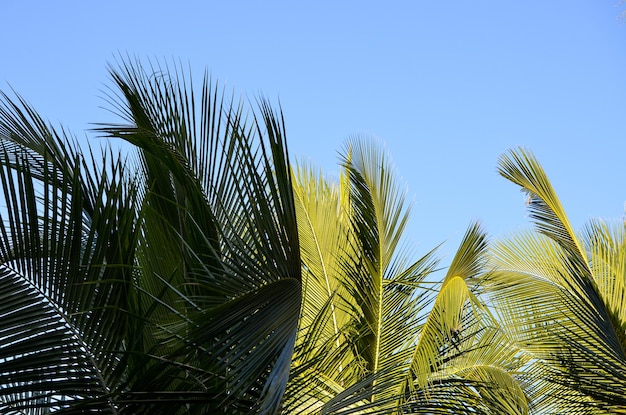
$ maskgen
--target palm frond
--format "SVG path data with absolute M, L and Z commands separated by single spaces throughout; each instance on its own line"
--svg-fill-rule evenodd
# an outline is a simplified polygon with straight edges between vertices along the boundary
M 153 314 L 157 326 L 163 330 L 158 350 L 165 352 L 157 368 L 179 380 L 174 384 L 162 385 L 163 376 L 150 379 L 157 369 L 143 374 L 134 383 L 157 392 L 159 387 L 192 392 L 203 391 L 210 406 L 248 412 L 251 406 L 262 413 L 273 413 L 280 405 L 288 375 L 300 308 L 300 258 L 291 180 L 282 115 L 274 112 L 266 101 L 259 101 L 257 111 L 246 121 L 243 105 L 226 104 L 206 75 L 203 81 L 200 106 L 195 104 L 192 84 L 181 70 L 154 65 L 149 73 L 138 63 L 125 62 L 119 71 L 113 70 L 112 75 L 128 105 L 119 112 L 128 117 L 126 125 L 100 127 L 108 136 L 123 138 L 141 149 L 147 189 L 143 216 L 145 223 L 140 263 L 148 271 L 140 282 L 152 298 L 159 298 L 171 313 Z M 150 278 L 151 271 L 160 273 L 175 290 L 165 290 L 162 279 Z M 167 247 L 167 257 L 156 249 L 157 243 Z M 167 291 L 169 298 L 160 297 L 161 291 Z
M 43 407 L 77 413 L 92 410 L 114 413 L 203 413 L 209 408 L 227 408 L 234 412 L 275 413 L 280 406 L 288 376 L 301 304 L 301 263 L 283 116 L 261 99 L 249 118 L 243 104 L 227 103 L 206 75 L 198 104 L 190 79 L 180 70 L 152 63 L 147 71 L 139 62 L 125 61 L 110 73 L 119 92 L 109 96 L 125 123 L 100 126 L 96 131 L 131 142 L 140 150 L 140 169 L 129 171 L 120 155 L 91 162 L 65 137 L 56 133 L 21 99 L 16 103 L 6 99 L 0 111 L 0 182 L 6 207 L 2 209 L 3 225 L 0 235 L 1 284 L 11 286 L 2 292 L 12 297 L 22 292 L 23 301 L 7 301 L 0 329 L 14 339 L 0 344 L 0 377 L 3 411 Z M 20 371 L 28 360 L 33 370 Z
M 626 359 L 623 322 L 616 302 L 621 294 L 620 281 L 622 275 L 619 232 L 613 233 L 599 223 L 592 223 L 581 238 L 574 233 L 544 171 L 532 155 L 522 150 L 511 152 L 500 160 L 500 172 L 508 179 L 521 186 L 529 195 L 531 217 L 535 223 L 538 234 L 524 233 L 499 242 L 493 246 L 491 260 L 497 270 L 485 282 L 490 299 L 508 336 L 533 359 L 526 369 L 531 375 L 520 375 L 521 379 L 535 379 L 529 382 L 531 388 L 547 393 L 550 399 L 540 398 L 540 406 L 566 408 L 574 413 L 584 406 L 591 408 L 590 413 L 618 408 L 624 404 L 618 391 L 623 390 Z
M 553 239 L 574 256 L 585 258 L 586 253 L 578 240 L 561 204 L 545 172 L 532 153 L 523 149 L 519 148 L 501 156 L 498 162 L 498 171 L 503 177 L 520 186 L 521 190 L 528 195 L 527 203 L 530 215 L 538 231 Z
M 528 402 L 526 394 L 513 375 L 523 363 L 516 348 L 512 346 L 502 334 L 494 317 L 473 292 L 474 283 L 482 276 L 488 273 L 486 261 L 487 244 L 485 232 L 475 222 L 468 229 L 448 270 L 413 352 L 411 360 L 411 377 L 405 381 L 406 404 L 410 406 L 412 401 L 419 401 L 429 408 L 438 405 L 446 385 L 450 385 L 447 393 L 455 394 L 452 401 L 462 400 L 467 412 L 490 413 L 528 413 Z
M 376 146 L 365 140 L 350 140 L 343 159 L 343 164 L 349 177 L 350 191 L 351 224 L 356 245 L 352 251 L 357 252 L 344 267 L 346 286 L 364 318 L 364 323 L 359 330 L 361 338 L 360 353 L 367 363 L 367 370 L 374 372 L 378 370 L 381 353 L 384 318 L 384 279 L 394 278 L 388 273 L 402 234 L 408 220 L 408 209 L 405 205 L 405 196 L 395 183 L 394 175 L 385 153 Z
M 288 408 L 326 413 L 387 413 L 398 408 L 401 380 L 407 376 L 410 351 L 415 342 L 415 333 L 423 321 L 431 296 L 431 291 L 421 291 L 423 279 L 434 270 L 437 262 L 432 251 L 416 261 L 409 260 L 407 252 L 400 249 L 400 239 L 408 218 L 408 210 L 404 202 L 404 194 L 397 185 L 388 157 L 372 140 L 350 140 L 342 159 L 344 169 L 338 183 L 330 183 L 307 167 L 298 170 L 294 173 L 305 284 L 305 293 L 298 353 L 290 382 Z
M 73 146 L 69 139 L 48 128 L 37 114 L 22 99 L 15 103 L 5 96 L 0 113 L 0 179 L 3 201 L 0 246 L 3 292 L 9 301 L 4 301 L 1 322 L 3 336 L 0 369 L 3 411 L 33 408 L 64 409 L 70 414 L 77 405 L 115 414 L 116 409 L 106 396 L 120 383 L 124 361 L 123 355 L 104 351 L 121 350 L 129 330 L 142 331 L 141 323 L 132 327 L 123 311 L 132 293 L 132 273 L 136 244 L 136 190 L 124 178 L 125 171 L 119 159 L 105 157 L 99 169 L 88 169 L 89 164 Z

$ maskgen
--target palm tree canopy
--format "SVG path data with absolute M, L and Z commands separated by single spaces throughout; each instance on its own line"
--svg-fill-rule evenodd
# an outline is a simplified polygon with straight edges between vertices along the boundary
M 341 153 L 341 175 L 335 184 L 309 166 L 290 166 L 283 115 L 262 98 L 252 103 L 228 98 L 206 73 L 197 89 L 189 72 L 177 65 L 124 59 L 110 70 L 113 86 L 107 100 L 121 120 L 118 124 L 97 124 L 95 131 L 105 138 L 123 139 L 137 151 L 127 158 L 105 146 L 100 152 L 79 144 L 66 130 L 52 128 L 20 97 L 0 96 L 0 412 L 13 414 L 78 413 L 139 414 L 412 413 L 435 414 L 624 413 L 626 382 L 626 222 L 592 221 L 576 235 L 543 169 L 531 153 L 518 148 L 501 157 L 498 172 L 526 192 L 534 229 L 491 244 L 479 223 L 471 223 L 441 282 L 432 280 L 440 262 L 434 249 L 415 260 L 403 240 L 411 210 L 387 154 L 374 140 L 351 138 Z
M 140 151 L 137 166 L 110 152 L 87 158 L 65 133 L 52 130 L 20 97 L 16 102 L 5 96 L 0 112 L 0 175 L 6 207 L 2 212 L 0 285 L 2 289 L 0 380 L 3 410 L 28 412 L 30 408 L 64 409 L 68 414 L 94 410 L 105 413 L 207 413 L 218 408 L 235 412 L 275 413 L 280 404 L 287 380 L 301 303 L 300 253 L 282 116 L 261 99 L 253 112 L 242 104 L 226 100 L 206 75 L 198 92 L 185 72 L 152 62 L 148 70 L 138 62 L 126 61 L 110 73 L 119 92 L 109 95 L 124 123 L 97 127 L 104 136 L 126 139 Z
M 474 281 L 485 270 L 486 236 L 477 224 L 471 226 L 452 263 L 438 293 L 426 279 L 435 271 L 438 263 L 433 251 L 413 262 L 401 242 L 409 211 L 388 156 L 374 140 L 357 138 L 349 141 L 341 157 L 343 168 L 337 183 L 331 183 L 309 166 L 296 168 L 294 185 L 303 263 L 303 313 L 285 408 L 287 413 L 451 413 L 527 413 L 528 406 L 525 393 L 511 374 L 520 364 L 518 360 L 508 362 L 517 351 L 512 348 L 496 348 L 490 343 L 504 341 L 494 319 L 472 292 Z

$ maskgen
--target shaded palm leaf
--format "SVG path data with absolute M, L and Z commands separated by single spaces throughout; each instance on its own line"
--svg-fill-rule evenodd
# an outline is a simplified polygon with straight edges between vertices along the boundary
M 103 159 L 102 167 L 90 169 L 88 163 L 65 137 L 48 128 L 23 100 L 16 104 L 5 97 L 0 116 L 1 161 L 0 178 L 3 194 L 2 227 L 0 245 L 3 293 L 7 301 L 3 302 L 1 324 L 2 340 L 0 364 L 0 389 L 2 411 L 27 412 L 34 408 L 65 409 L 67 413 L 82 413 L 89 408 L 105 413 L 115 413 L 116 409 L 106 396 L 122 381 L 124 357 L 121 353 L 130 330 L 141 332 L 143 323 L 131 324 L 124 311 L 133 292 L 131 283 L 136 245 L 136 201 L 134 188 L 123 179 L 124 172 L 121 162 L 109 156 Z
M 203 80 L 201 105 L 195 106 L 192 84 L 178 71 L 175 79 L 164 75 L 152 76 L 137 65 L 126 64 L 120 72 L 112 73 L 128 105 L 121 113 L 127 116 L 129 124 L 102 128 L 108 135 L 125 139 L 141 149 L 146 182 L 146 203 L 143 211 L 145 223 L 140 263 L 148 271 L 139 283 L 150 298 L 158 298 L 164 312 L 154 315 L 154 322 L 161 332 L 157 349 L 163 352 L 163 359 L 150 371 L 138 374 L 134 384 L 154 393 L 170 389 L 200 393 L 197 399 L 209 404 L 203 410 L 275 412 L 280 404 L 288 374 L 300 307 L 300 257 L 288 159 L 285 147 L 283 121 L 264 101 L 260 102 L 258 115 L 254 114 L 251 124 L 245 120 L 242 106 L 225 105 L 208 78 Z M 163 376 L 153 376 L 159 371 L 177 382 L 163 385 Z M 167 257 L 154 247 L 162 243 L 167 247 Z M 159 295 L 167 290 L 167 299 Z M 166 290 L 164 285 L 176 288 Z
M 0 282 L 7 300 L 2 307 L 0 355 L 0 403 L 3 412 L 39 413 L 45 409 L 76 413 L 91 411 L 115 413 L 206 413 L 217 410 L 232 413 L 275 413 L 280 405 L 289 371 L 301 302 L 299 249 L 290 173 L 282 117 L 261 100 L 249 119 L 242 105 L 226 104 L 206 77 L 197 103 L 191 84 L 179 70 L 169 77 L 166 66 L 152 65 L 147 71 L 137 62 L 125 62 L 111 74 L 121 93 L 109 96 L 126 123 L 99 127 L 106 136 L 123 138 L 141 150 L 138 171 L 125 170 L 122 157 L 109 155 L 101 162 L 89 162 L 69 140 L 48 127 L 22 99 L 15 103 L 6 99 L 0 111 L 0 182 L 6 207 L 1 211 L 3 220 L 0 235 Z

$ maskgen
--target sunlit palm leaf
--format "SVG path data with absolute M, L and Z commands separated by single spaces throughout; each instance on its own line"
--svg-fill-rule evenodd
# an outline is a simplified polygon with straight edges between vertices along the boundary
M 602 413 L 610 408 L 614 411 L 625 405 L 622 392 L 626 384 L 626 357 L 624 351 L 624 332 L 621 307 L 616 304 L 614 293 L 619 297 L 621 290 L 619 281 L 623 278 L 619 245 L 624 243 L 609 236 L 611 232 L 598 223 L 589 226 L 584 239 L 574 234 L 562 207 L 543 170 L 531 154 L 519 149 L 501 158 L 500 169 L 503 176 L 520 185 L 529 195 L 529 209 L 539 234 L 523 234 L 495 244 L 492 257 L 497 270 L 489 279 L 492 300 L 507 333 L 518 345 L 535 359 L 526 369 L 532 376 L 521 375 L 536 389 L 551 399 L 540 398 L 539 411 L 548 407 L 574 413 L 584 406 L 589 413 Z
M 393 172 L 387 160 L 387 155 L 377 147 L 363 140 L 353 140 L 348 143 L 343 162 L 349 178 L 350 190 L 351 224 L 356 245 L 352 250 L 358 254 L 348 258 L 343 270 L 346 276 L 342 279 L 364 320 L 358 329 L 359 337 L 358 346 L 359 352 L 366 363 L 366 371 L 375 372 L 379 369 L 379 360 L 384 356 L 382 352 L 384 332 L 383 328 L 385 316 L 384 309 L 385 279 L 394 279 L 389 272 L 395 269 L 392 264 L 400 238 L 408 220 L 408 209 L 404 204 L 405 195 L 397 188 Z M 413 275 L 407 275 L 407 279 L 413 278 Z M 399 341 L 396 336 L 393 341 Z
M 301 168 L 295 176 L 304 274 L 307 278 L 301 332 L 302 357 L 294 369 L 288 396 L 296 402 L 286 408 L 327 413 L 387 413 L 397 407 L 399 383 L 407 374 L 409 358 L 407 347 L 414 344 L 415 332 L 423 319 L 429 291 L 420 291 L 422 281 L 434 268 L 435 262 L 431 253 L 412 263 L 398 247 L 408 216 L 403 194 L 395 183 L 394 174 L 387 157 L 372 140 L 350 140 L 343 157 L 344 170 L 338 184 L 331 184 L 308 168 Z
M 398 189 L 386 155 L 370 140 L 351 140 L 343 157 L 345 172 L 335 189 L 319 176 L 306 169 L 299 170 L 296 176 L 296 190 L 305 275 L 311 280 L 306 282 L 303 323 L 299 344 L 304 356 L 293 371 L 288 392 L 288 411 L 331 413 L 401 413 L 408 410 L 423 413 L 482 413 L 495 414 L 513 408 L 519 413 L 527 413 L 527 397 L 511 373 L 522 364 L 518 358 L 510 365 L 507 360 L 516 356 L 515 348 L 496 348 L 492 346 L 503 339 L 488 311 L 481 305 L 466 283 L 477 281 L 485 269 L 486 238 L 476 225 L 470 229 L 450 269 L 442 291 L 428 314 L 433 292 L 425 289 L 423 279 L 433 271 L 436 263 L 431 253 L 412 263 L 408 261 L 398 247 L 408 216 L 404 206 L 404 196 Z
M 450 266 L 425 324 L 421 331 L 411 359 L 411 377 L 405 381 L 406 402 L 419 401 L 427 407 L 435 407 L 439 404 L 440 394 L 445 392 L 445 385 L 449 385 L 450 402 L 462 402 L 466 409 L 458 412 L 499 413 L 528 413 L 528 402 L 525 393 L 513 376 L 514 371 L 521 366 L 516 349 L 509 346 L 498 329 L 496 321 L 472 291 L 472 284 L 487 272 L 485 255 L 487 247 L 486 235 L 475 222 L 467 231 Z

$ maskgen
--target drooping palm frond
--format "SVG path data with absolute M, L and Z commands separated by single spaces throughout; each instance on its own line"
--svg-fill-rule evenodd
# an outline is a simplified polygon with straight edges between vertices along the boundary
M 592 223 L 582 238 L 574 233 L 561 205 L 544 172 L 532 154 L 520 149 L 500 158 L 500 170 L 503 176 L 521 186 L 530 196 L 529 210 L 538 234 L 524 233 L 499 242 L 492 247 L 492 263 L 497 269 L 488 280 L 490 296 L 506 334 L 520 347 L 531 355 L 534 363 L 527 365 L 526 374 L 520 374 L 541 397 L 538 411 L 554 408 L 570 413 L 603 413 L 624 408 L 623 391 L 626 385 L 626 361 L 622 310 L 615 300 L 620 297 L 622 276 L 619 232 L 614 233 L 598 223 Z
M 574 255 L 585 257 L 585 251 L 575 236 L 574 231 L 557 196 L 542 167 L 531 153 L 522 149 L 511 151 L 500 158 L 498 164 L 498 171 L 503 177 L 520 186 L 521 190 L 527 194 L 528 198 L 527 204 L 530 216 L 537 230 L 552 239 Z

